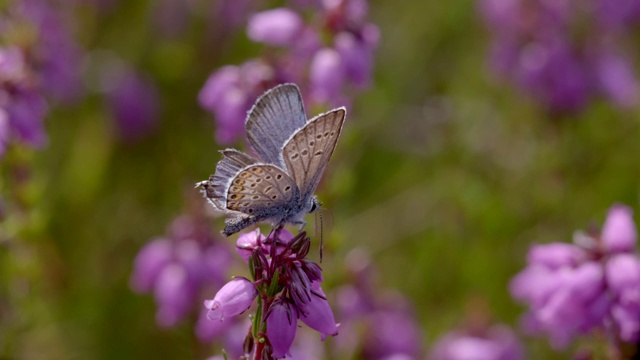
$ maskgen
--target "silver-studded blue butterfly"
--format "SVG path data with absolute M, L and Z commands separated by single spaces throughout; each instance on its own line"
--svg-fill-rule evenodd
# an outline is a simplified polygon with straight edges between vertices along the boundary
M 340 107 L 307 120 L 300 92 L 296 84 L 283 84 L 270 89 L 259 98 L 248 113 L 245 128 L 249 142 L 261 159 L 256 158 L 234 149 L 221 150 L 223 157 L 218 163 L 214 174 L 207 180 L 197 184 L 212 205 L 230 215 L 222 232 L 226 237 L 261 221 L 268 221 L 278 228 L 287 223 L 298 224 L 302 230 L 305 224 L 304 216 L 318 208 L 320 204 L 314 194 L 339 138 L 346 115 L 346 108 Z

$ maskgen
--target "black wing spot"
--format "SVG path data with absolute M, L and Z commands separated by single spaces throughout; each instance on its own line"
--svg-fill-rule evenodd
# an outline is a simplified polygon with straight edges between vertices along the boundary
M 260 178 L 258 178 L 254 181 L 257 183 L 261 182 L 263 180 Z
M 328 137 L 329 136 L 329 132 L 325 132 L 324 135 L 324 137 Z
M 274 200 L 277 199 L 278 196 L 277 195 L 273 195 L 270 197 Z
M 291 190 L 291 186 L 287 186 L 283 189 L 286 191 L 290 191 Z
M 278 180 L 282 179 L 282 174 L 277 174 L 276 177 L 277 181 Z
M 255 188 L 257 184 L 257 182 L 256 184 L 255 182 L 250 185 L 251 188 Z
M 318 156 L 322 154 L 324 152 L 322 151 L 317 151 L 315 154 L 315 156 Z
M 333 131 L 329 134 L 332 136 L 334 136 L 335 135 L 335 131 Z
M 237 199 L 238 196 L 236 194 L 232 194 L 230 197 L 230 199 L 234 200 Z
M 307 156 L 308 155 L 308 151 L 309 150 L 305 149 L 300 153 L 304 156 Z
M 320 140 L 322 138 L 322 134 L 318 134 L 316 137 L 316 139 Z
M 310 147 L 312 147 L 316 144 L 315 143 L 314 141 L 310 141 L 309 144 Z
M 272 188 L 272 186 L 267 186 L 264 190 L 265 193 L 268 193 Z
M 259 196 L 255 195 L 251 198 L 254 200 L 258 200 L 259 198 Z
M 271 206 L 272 203 L 271 202 L 267 202 L 266 204 L 267 206 Z
M 246 211 L 251 214 L 252 212 L 253 214 L 254 209 L 250 208 Z
M 264 178 L 267 180 L 271 180 L 272 177 L 269 175 L 268 175 Z
M 241 184 L 241 180 L 240 179 L 236 179 L 234 182 L 234 184 Z
M 298 153 L 294 153 L 290 158 L 292 160 L 296 159 L 299 155 Z
M 245 202 L 243 203 L 242 204 L 243 207 L 248 207 L 250 203 L 249 202 Z

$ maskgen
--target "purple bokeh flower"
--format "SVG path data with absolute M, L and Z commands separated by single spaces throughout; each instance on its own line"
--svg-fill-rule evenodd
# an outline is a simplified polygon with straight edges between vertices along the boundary
M 622 50 L 632 26 L 640 23 L 640 19 L 637 15 L 640 7 L 627 0 L 615 1 L 598 0 L 570 1 L 479 0 L 480 10 L 492 35 L 490 62 L 496 72 L 503 80 L 511 82 L 531 95 L 550 111 L 557 113 L 576 113 L 582 110 L 597 96 L 605 97 L 618 107 L 628 108 L 638 105 L 640 85 L 632 65 L 631 52 Z
M 615 205 L 610 209 L 602 230 L 599 236 L 590 236 L 583 233 L 577 233 L 575 244 L 557 243 L 532 246 L 527 257 L 528 266 L 513 278 L 511 285 L 511 295 L 529 306 L 529 311 L 523 318 L 523 325 L 530 333 L 547 333 L 554 348 L 564 348 L 576 337 L 598 329 L 610 332 L 613 339 L 629 342 L 636 342 L 640 337 L 640 259 L 635 252 L 636 232 L 631 210 L 623 205 Z
M 467 360 L 471 359 L 478 360 L 521 360 L 525 358 L 522 346 L 511 329 L 503 325 L 495 325 L 480 331 L 454 331 L 444 336 L 437 341 L 430 353 L 429 360 Z
M 127 65 L 121 64 L 121 66 L 104 69 L 102 83 L 102 88 L 115 121 L 116 134 L 125 141 L 133 141 L 142 138 L 155 128 L 158 121 L 159 111 L 159 104 L 158 95 L 154 86 L 149 79 L 143 76 Z
M 230 252 L 227 247 L 215 241 L 203 219 L 188 215 L 184 215 L 175 219 L 171 225 L 166 237 L 154 239 L 141 249 L 135 260 L 130 282 L 132 289 L 139 293 L 153 292 L 158 307 L 156 318 L 159 325 L 163 327 L 175 326 L 190 313 L 198 309 L 201 302 L 201 294 L 206 290 L 221 285 L 225 278 L 227 269 L 230 265 L 229 256 Z
M 279 8 L 261 12 L 254 15 L 249 19 L 247 30 L 249 38 L 257 42 L 261 42 L 268 45 L 283 46 L 289 46 L 293 44 L 302 30 L 304 25 L 302 18 L 295 11 L 285 8 Z
M 22 51 L 16 47 L 0 48 L 0 110 L 2 114 L 3 131 L 1 148 L 3 153 L 9 143 L 17 142 L 38 148 L 46 145 L 47 139 L 44 127 L 44 120 L 47 110 L 47 104 L 39 88 L 35 85 L 33 77 Z
M 364 358 L 378 360 L 398 358 L 415 359 L 420 358 L 423 351 L 422 333 L 412 308 L 407 299 L 399 293 L 382 290 L 375 286 L 375 271 L 369 256 L 364 250 L 356 249 L 349 253 L 345 261 L 352 279 L 352 284 L 343 286 L 336 291 L 336 296 L 341 318 L 340 335 L 334 339 L 335 349 L 341 358 L 351 358 L 361 353 Z
M 81 52 L 66 27 L 69 22 L 61 7 L 54 6 L 53 2 L 44 0 L 24 0 L 7 3 L 0 15 L 0 36 L 3 40 L 0 49 L 0 113 L 2 118 L 0 128 L 0 157 L 10 144 L 21 144 L 36 148 L 43 148 L 47 143 L 47 137 L 44 127 L 44 121 L 49 109 L 46 98 L 61 102 L 70 102 L 77 99 L 82 91 L 80 79 Z M 19 42 L 20 38 L 10 34 L 30 34 Z
M 261 91 L 264 83 L 270 82 L 274 75 L 272 68 L 260 61 L 249 61 L 239 66 L 226 66 L 219 69 L 209 77 L 199 94 L 199 101 L 201 106 L 215 114 L 217 124 L 216 139 L 220 144 L 230 144 L 244 132 L 244 122 L 246 113 Z

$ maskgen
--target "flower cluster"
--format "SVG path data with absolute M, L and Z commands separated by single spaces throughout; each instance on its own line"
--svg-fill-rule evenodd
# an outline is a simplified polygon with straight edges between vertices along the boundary
M 135 260 L 131 281 L 131 288 L 140 293 L 153 292 L 158 308 L 156 316 L 157 323 L 163 327 L 170 327 L 175 325 L 195 310 L 196 312 L 204 291 L 217 287 L 225 281 L 227 269 L 230 265 L 230 250 L 222 243 L 216 242 L 210 231 L 205 219 L 187 215 L 182 215 L 173 221 L 166 237 L 154 239 L 143 247 L 138 254 Z M 209 340 L 211 333 L 215 331 L 198 325 L 196 332 L 202 340 Z
M 562 243 L 554 243 L 532 246 L 527 257 L 528 266 L 511 281 L 511 292 L 515 298 L 528 304 L 530 310 L 523 319 L 525 327 L 532 332 L 543 332 L 549 335 L 551 343 L 556 347 L 563 347 L 569 344 L 574 337 L 599 329 L 608 333 L 617 344 L 621 342 L 637 342 L 640 338 L 640 258 L 634 250 L 637 236 L 631 209 L 621 205 L 614 205 L 609 211 L 607 218 L 600 234 L 576 233 L 574 244 Z
M 461 360 L 472 359 L 495 360 L 521 360 L 525 358 L 522 346 L 511 329 L 505 325 L 492 325 L 453 331 L 440 338 L 431 350 L 429 360 Z
M 246 113 L 258 95 L 274 85 L 286 82 L 293 82 L 299 84 L 305 97 L 312 105 L 328 105 L 345 104 L 346 85 L 350 84 L 361 89 L 370 85 L 373 66 L 373 54 L 378 42 L 379 34 L 377 26 L 366 22 L 367 0 L 326 0 L 318 3 L 307 4 L 315 16 L 308 21 L 297 11 L 287 8 L 272 9 L 252 15 L 248 20 L 247 33 L 251 40 L 269 46 L 263 57 L 249 60 L 241 65 L 231 65 L 220 68 L 211 75 L 200 92 L 199 99 L 201 106 L 214 114 L 217 122 L 216 141 L 225 144 L 231 143 L 242 134 Z
M 52 1 L 23 0 L 10 3 L 0 15 L 0 96 L 0 157 L 9 144 L 17 143 L 37 148 L 45 145 L 47 141 L 43 123 L 48 110 L 46 98 L 49 97 L 59 101 L 72 101 L 80 95 L 80 78 L 79 73 L 81 57 L 80 52 L 64 25 L 65 21 L 64 14 L 55 7 Z
M 159 113 L 159 95 L 152 81 L 139 72 L 131 65 L 119 59 L 108 59 L 100 69 L 100 90 L 106 101 L 114 119 L 114 130 L 118 137 L 125 141 L 135 141 L 147 135 L 156 127 Z
M 205 301 L 205 306 L 208 310 L 207 317 L 214 321 L 224 321 L 246 311 L 257 299 L 258 305 L 251 329 L 244 342 L 244 353 L 253 352 L 253 358 L 283 358 L 288 355 L 295 337 L 299 320 L 322 335 L 322 339 L 338 334 L 338 326 L 335 322 L 333 313 L 320 286 L 323 280 L 320 266 L 305 259 L 310 249 L 310 240 L 304 231 L 295 236 L 283 229 L 277 229 L 266 238 L 258 230 L 240 235 L 236 246 L 237 252 L 250 266 L 252 280 L 242 277 L 236 277 L 221 288 L 212 300 Z
M 637 104 L 640 96 L 640 87 L 632 65 L 633 61 L 624 49 L 631 26 L 640 24 L 640 5 L 635 1 L 619 2 L 604 0 L 531 1 L 519 0 L 479 0 L 484 19 L 491 31 L 493 39 L 491 54 L 492 65 L 499 74 L 532 95 L 551 111 L 557 113 L 568 113 L 581 111 L 595 95 L 602 95 L 618 107 L 629 107 Z
M 348 255 L 345 262 L 351 277 L 350 285 L 344 285 L 336 290 L 336 297 L 342 320 L 341 331 L 341 336 L 336 339 L 336 351 L 342 358 L 391 359 L 414 359 L 421 358 L 422 348 L 422 333 L 410 303 L 402 294 L 389 291 L 385 292 L 375 287 L 373 276 L 375 272 L 371 259 L 365 251 L 358 249 L 354 249 Z

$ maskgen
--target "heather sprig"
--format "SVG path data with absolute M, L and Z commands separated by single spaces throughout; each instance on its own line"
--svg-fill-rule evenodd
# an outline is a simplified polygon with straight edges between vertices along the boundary
M 336 290 L 336 299 L 342 322 L 341 329 L 341 335 L 334 341 L 336 353 L 342 358 L 363 358 L 375 360 L 394 359 L 415 359 L 422 358 L 424 350 L 423 334 L 417 321 L 415 312 L 408 298 L 401 293 L 387 289 L 381 289 L 374 279 L 376 270 L 372 260 L 366 251 L 359 249 L 354 249 L 346 256 L 345 265 L 349 273 L 350 281 Z
M 219 68 L 210 75 L 199 95 L 199 101 L 202 107 L 214 114 L 217 123 L 216 140 L 222 144 L 229 144 L 236 140 L 242 133 L 246 113 L 257 97 L 267 89 L 280 83 L 291 82 L 298 84 L 307 103 L 313 106 L 328 106 L 344 105 L 348 99 L 346 95 L 350 89 L 364 89 L 370 86 L 373 68 L 373 54 L 379 40 L 379 32 L 377 26 L 366 21 L 368 9 L 366 0 L 339 0 L 318 2 L 302 5 L 294 1 L 290 8 L 284 7 L 262 11 L 249 17 L 246 34 L 251 40 L 264 45 L 261 56 L 249 60 L 239 65 L 229 65 Z
M 185 214 L 180 216 L 173 221 L 166 235 L 152 240 L 140 250 L 135 260 L 133 272 L 130 279 L 131 287 L 138 293 L 153 293 L 157 304 L 156 322 L 162 327 L 173 327 L 190 315 L 202 313 L 200 317 L 204 317 L 199 305 L 204 293 L 212 290 L 223 283 L 230 265 L 230 250 L 213 236 L 204 217 Z M 196 326 L 196 334 L 203 342 L 207 342 L 218 336 L 234 322 L 222 324 L 203 323 L 199 321 Z
M 640 340 L 640 258 L 636 250 L 637 234 L 630 207 L 615 204 L 609 211 L 601 232 L 577 232 L 572 243 L 553 243 L 531 246 L 527 258 L 527 267 L 511 281 L 511 292 L 514 298 L 527 304 L 530 309 L 523 319 L 523 324 L 530 333 L 546 333 L 552 345 L 557 348 L 564 348 L 578 337 L 603 332 L 607 340 L 611 358 L 621 358 L 623 349 Z
M 310 248 L 310 239 L 304 231 L 295 236 L 283 228 L 278 228 L 265 237 L 259 230 L 241 234 L 237 241 L 236 248 L 238 253 L 249 266 L 251 279 L 236 277 L 222 287 L 212 300 L 206 300 L 204 304 L 208 310 L 207 317 L 213 321 L 224 321 L 244 312 L 256 302 L 256 309 L 244 342 L 244 359 L 278 359 L 290 355 L 290 350 L 296 335 L 298 320 L 320 333 L 322 338 L 337 335 L 339 325 L 335 321 L 333 313 L 319 284 L 323 281 L 321 268 L 315 263 L 306 259 Z
M 8 146 L 14 144 L 25 145 L 32 148 L 43 148 L 48 141 L 44 126 L 44 121 L 49 109 L 48 99 L 60 102 L 70 102 L 77 99 L 81 94 L 80 71 L 81 53 L 67 28 L 66 14 L 51 1 L 22 0 L 9 2 L 0 14 L 0 157 Z
M 617 107 L 626 108 L 636 106 L 640 97 L 640 86 L 634 67 L 633 49 L 628 48 L 631 32 L 640 22 L 640 6 L 635 2 L 618 2 L 605 0 L 569 1 L 479 0 L 480 9 L 492 38 L 490 62 L 496 73 L 504 80 L 512 83 L 534 98 L 552 114 L 567 113 L 578 113 L 598 97 L 604 98 Z

